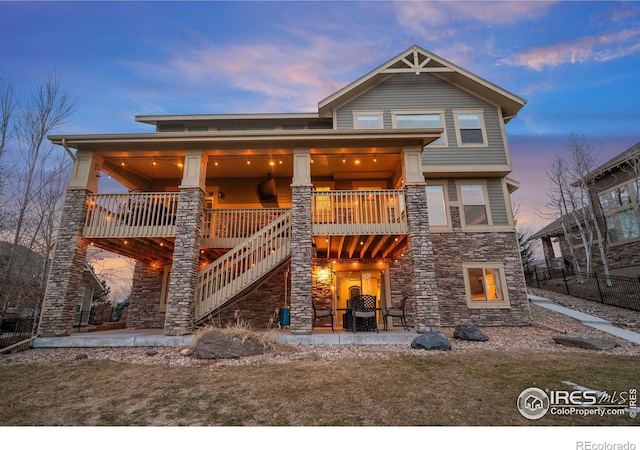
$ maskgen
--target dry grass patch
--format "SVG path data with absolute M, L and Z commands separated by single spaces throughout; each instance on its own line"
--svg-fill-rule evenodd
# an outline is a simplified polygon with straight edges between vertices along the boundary
M 176 367 L 127 364 L 89 359 L 69 362 L 9 365 L 0 367 L 0 425 L 192 425 L 213 426 L 256 425 L 260 426 L 293 425 L 380 426 L 397 425 L 631 425 L 639 422 L 628 417 L 608 417 L 548 416 L 536 421 L 528 421 L 517 412 L 516 399 L 523 389 L 534 386 L 551 389 L 565 389 L 564 379 L 591 388 L 611 391 L 637 388 L 638 357 L 605 355 L 596 353 L 567 353 L 478 351 L 467 353 L 426 352 L 419 355 L 388 354 L 383 358 L 363 358 L 332 361 L 311 357 L 276 365 Z

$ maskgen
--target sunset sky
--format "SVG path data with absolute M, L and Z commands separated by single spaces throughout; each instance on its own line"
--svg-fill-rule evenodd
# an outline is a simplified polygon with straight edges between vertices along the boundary
M 61 134 L 151 132 L 153 127 L 135 122 L 134 115 L 317 111 L 317 102 L 414 44 L 432 52 L 528 100 L 526 107 L 507 126 L 513 165 L 511 177 L 522 183 L 512 200 L 520 206 L 519 222 L 541 228 L 547 221 L 536 214 L 546 203 L 548 162 L 554 153 L 565 149 L 570 132 L 581 134 L 600 152 L 600 163 L 640 141 L 640 2 L 524 2 L 312 1 L 154 2 L 0 2 L 0 7 L 0 78 L 14 81 L 21 92 L 54 71 L 79 103 L 78 113 Z

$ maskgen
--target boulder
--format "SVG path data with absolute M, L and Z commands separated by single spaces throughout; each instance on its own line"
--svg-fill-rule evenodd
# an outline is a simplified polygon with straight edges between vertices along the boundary
M 572 334 L 553 335 L 553 340 L 557 343 L 566 346 L 599 350 L 609 350 L 620 345 L 617 344 L 613 338 L 606 336 L 578 335 Z
M 433 331 L 428 332 L 418 336 L 413 340 L 411 344 L 411 348 L 418 349 L 447 351 L 451 350 L 451 344 L 447 338 L 439 332 Z
M 453 338 L 470 341 L 481 341 L 483 342 L 489 340 L 488 336 L 481 331 L 477 326 L 472 323 L 462 323 L 455 327 Z
M 270 349 L 260 339 L 249 334 L 240 334 L 225 332 L 221 330 L 214 330 L 203 335 L 198 342 L 195 352 L 196 359 L 229 359 L 240 358 L 248 356 L 263 354 Z

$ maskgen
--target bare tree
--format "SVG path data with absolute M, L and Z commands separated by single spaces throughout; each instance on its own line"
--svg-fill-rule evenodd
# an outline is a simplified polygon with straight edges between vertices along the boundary
M 11 192 L 7 192 L 3 206 L 5 225 L 1 238 L 9 243 L 8 251 L 4 252 L 0 274 L 0 324 L 11 302 L 15 301 L 24 277 L 25 268 L 34 264 L 33 257 L 37 255 L 44 261 L 37 285 L 43 291 L 46 278 L 46 266 L 53 244 L 53 237 L 63 189 L 62 177 L 66 178 L 69 164 L 55 157 L 53 146 L 46 140 L 47 135 L 65 124 L 74 113 L 75 102 L 63 88 L 57 78 L 53 75 L 31 89 L 25 103 L 21 104 L 14 119 L 9 113 L 6 129 L 11 130 L 14 124 L 15 133 L 12 137 L 7 131 L 6 149 L 12 143 L 15 147 L 12 152 L 15 170 L 12 174 Z M 12 100 L 6 102 L 7 108 L 13 113 Z
M 589 194 L 589 186 L 587 182 L 587 176 L 596 166 L 595 150 L 586 141 L 583 137 L 571 132 L 567 146 L 567 157 L 556 154 L 547 173 L 552 185 L 548 194 L 547 217 L 551 216 L 560 221 L 564 239 L 569 249 L 571 261 L 579 282 L 582 282 L 582 268 L 576 252 L 576 242 L 581 243 L 585 256 L 584 268 L 586 275 L 590 274 L 593 267 L 593 247 L 597 244 L 599 255 L 608 284 L 610 283 L 608 263 L 606 256 L 606 243 L 597 220 L 596 213 Z

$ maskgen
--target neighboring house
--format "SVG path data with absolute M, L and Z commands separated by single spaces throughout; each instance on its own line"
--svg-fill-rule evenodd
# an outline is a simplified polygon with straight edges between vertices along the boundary
M 589 191 L 589 198 L 594 209 L 606 245 L 607 262 L 612 274 L 640 277 L 640 143 L 639 142 L 600 166 L 588 174 L 585 178 Z M 554 221 L 533 235 L 530 239 L 541 239 L 547 266 L 554 269 L 565 267 L 571 263 L 570 250 L 562 231 L 561 220 L 565 220 L 565 223 L 574 223 L 567 216 Z M 586 268 L 584 246 L 575 240 L 576 254 L 581 267 Z M 593 268 L 601 269 L 602 265 L 596 244 L 592 250 Z
M 5 318 L 29 317 L 38 311 L 44 292 L 43 284 L 41 280 L 44 279 L 43 274 L 47 269 L 45 258 L 24 246 L 19 246 L 17 252 L 14 253 L 12 267 L 16 267 L 10 278 L 10 283 L 15 288 L 8 292 L 11 297 Z M 93 296 L 95 292 L 102 290 L 103 286 L 97 278 L 90 265 L 85 264 L 82 273 L 80 288 L 76 291 L 77 297 L 75 308 L 74 326 L 87 325 Z M 0 271 L 5 269 L 7 262 L 7 258 L 12 247 L 10 243 L 0 241 Z
M 415 45 L 320 102 L 316 113 L 296 113 L 137 116 L 135 120 L 155 126 L 155 133 L 133 134 L 50 136 L 52 143 L 76 150 L 74 168 L 69 184 L 39 334 L 68 335 L 73 325 L 64 312 L 73 307 L 87 247 L 94 246 L 136 259 L 127 323 L 129 328 L 163 328 L 166 335 L 190 334 L 197 324 L 213 320 L 232 321 L 238 314 L 255 328 L 266 327 L 281 307 L 290 307 L 290 333 L 310 334 L 314 325 L 312 304 L 337 309 L 336 326 L 342 330 L 349 299 L 358 294 L 375 296 L 378 309 L 399 305 L 407 296 L 407 317 L 413 326 L 449 327 L 468 320 L 483 326 L 529 326 L 530 314 L 509 196 L 519 185 L 507 177 L 512 169 L 505 126 L 525 104 L 525 100 Z M 131 191 L 127 194 L 101 194 L 97 188 L 101 174 L 116 179 Z
M 80 286 L 78 290 L 78 299 L 76 307 L 76 312 L 74 320 L 74 327 L 83 326 L 88 326 L 89 322 L 92 305 L 92 301 L 95 293 L 100 292 L 104 289 L 101 283 L 90 266 L 86 264 L 83 271 L 83 275 Z

